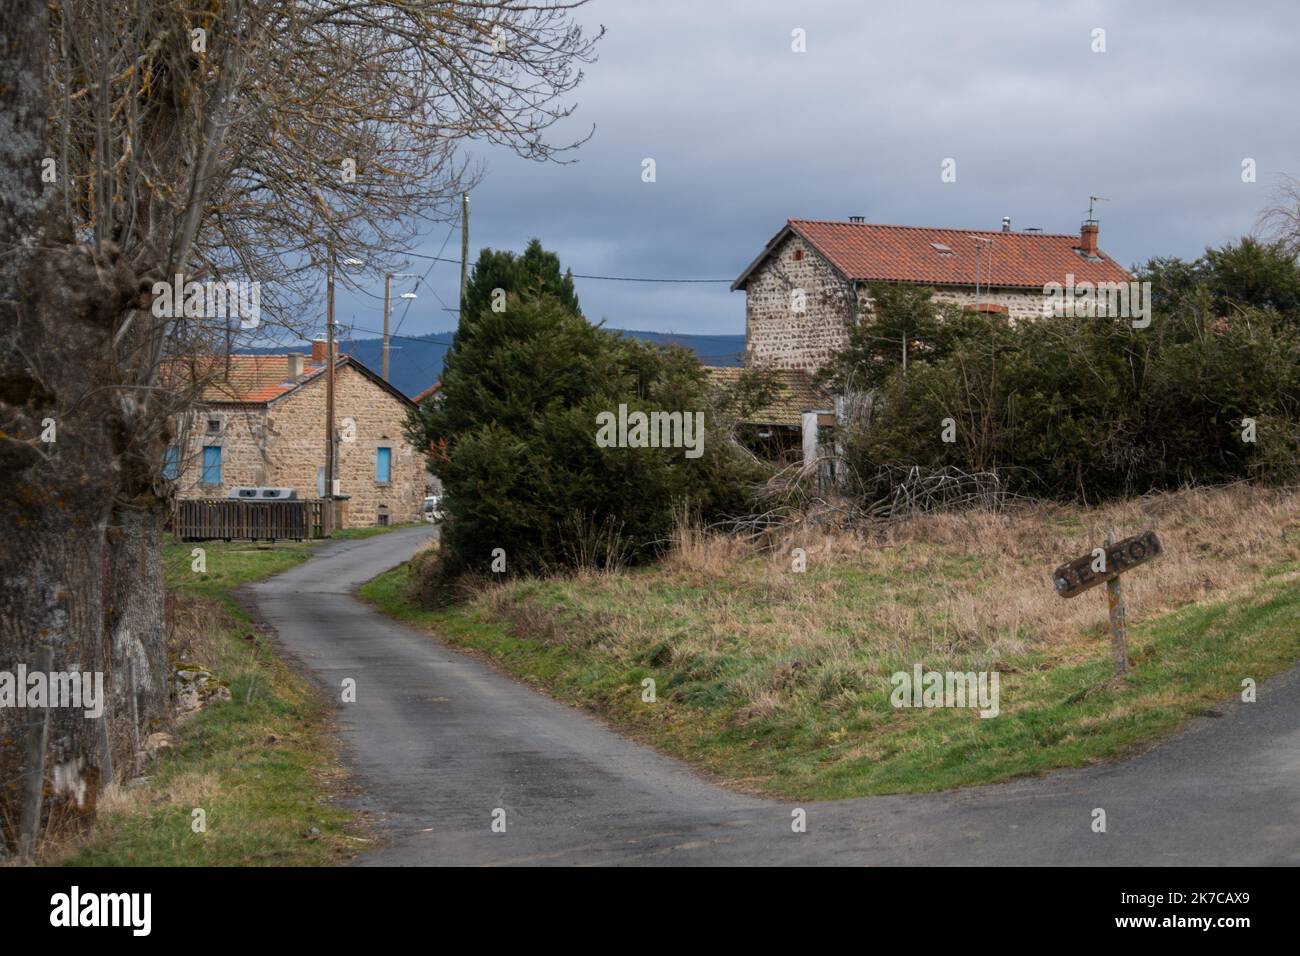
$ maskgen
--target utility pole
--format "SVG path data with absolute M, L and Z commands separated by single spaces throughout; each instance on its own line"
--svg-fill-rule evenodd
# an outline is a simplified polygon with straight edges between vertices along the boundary
M 381 374 L 384 381 L 388 381 L 389 377 L 390 310 L 391 288 L 393 274 L 389 273 L 385 275 L 385 291 L 384 296 Z
M 461 254 L 461 276 L 459 314 L 463 318 L 463 313 L 468 282 L 469 230 L 469 198 L 467 193 L 462 193 L 462 231 Z
M 391 293 L 392 279 L 397 278 L 413 278 L 419 281 L 423 278 L 415 273 L 387 273 L 385 277 L 384 309 L 383 314 L 382 375 L 383 381 L 389 381 L 390 332 Z M 418 298 L 413 291 L 401 294 L 401 298 L 410 300 Z
M 335 409 L 334 350 L 335 315 L 334 308 L 334 287 L 335 253 L 331 242 L 328 253 L 327 274 L 327 311 L 326 398 L 326 437 L 325 498 L 328 503 L 330 534 L 333 530 L 334 518 L 335 425 L 334 418 Z

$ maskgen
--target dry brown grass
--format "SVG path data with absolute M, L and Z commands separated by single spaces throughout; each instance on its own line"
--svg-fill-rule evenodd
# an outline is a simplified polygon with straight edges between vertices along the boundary
M 220 604 L 206 598 L 181 594 L 173 594 L 168 596 L 169 628 L 168 653 L 173 661 L 195 663 L 207 668 L 219 667 L 225 648 L 224 633 L 236 627 L 236 622 L 228 610 Z
M 692 572 L 712 576 L 720 576 L 730 573 L 737 561 L 754 553 L 754 548 L 742 539 L 730 536 L 709 533 L 679 518 L 672 533 L 670 550 L 664 561 L 664 568 Z
M 924 573 L 924 555 L 932 550 L 964 554 L 982 561 L 981 580 L 963 588 L 943 587 L 941 593 L 954 629 L 972 633 L 1022 632 L 1032 641 L 1063 642 L 1097 626 L 1099 596 L 1092 592 L 1067 601 L 1056 596 L 1049 577 L 1055 565 L 1101 544 L 1110 529 L 1121 538 L 1152 527 L 1161 537 L 1165 554 L 1123 578 L 1127 602 L 1135 612 L 1150 615 L 1209 597 L 1220 598 L 1259 579 L 1266 567 L 1300 557 L 1300 492 L 1236 485 L 1224 488 L 1196 489 L 1126 501 L 1095 509 L 1036 506 L 999 514 L 965 514 L 928 516 L 901 524 L 890 530 L 886 546 L 917 553 L 909 564 Z
M 921 658 L 930 667 L 1014 671 L 1027 654 L 1045 668 L 1094 658 L 1105 631 L 1105 601 L 1100 589 L 1063 601 L 1051 585 L 1054 567 L 1101 544 L 1108 529 L 1123 537 L 1152 527 L 1160 534 L 1166 553 L 1124 577 L 1130 616 L 1148 619 L 1189 602 L 1223 598 L 1257 581 L 1269 566 L 1300 559 L 1300 492 L 1238 485 L 1155 496 L 1089 509 L 1052 505 L 1022 505 L 1000 513 L 975 512 L 919 516 L 869 535 L 814 533 L 804 527 L 785 537 L 769 538 L 762 550 L 742 539 L 678 524 L 671 553 L 655 569 L 627 574 L 586 573 L 567 579 L 515 583 L 491 590 L 479 599 L 493 617 L 507 621 L 512 633 L 556 646 L 585 647 L 623 663 L 684 668 L 698 681 L 716 675 L 742 703 L 740 718 L 759 717 L 790 705 L 851 703 L 864 688 L 881 685 L 888 674 Z M 792 572 L 794 548 L 806 551 L 807 573 Z M 750 666 L 729 666 L 740 657 Z

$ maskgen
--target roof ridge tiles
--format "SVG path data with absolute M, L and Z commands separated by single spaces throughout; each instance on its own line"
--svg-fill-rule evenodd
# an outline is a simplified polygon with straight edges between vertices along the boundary
M 1000 229 L 976 229 L 961 227 L 933 226 L 922 226 L 887 223 L 863 222 L 853 222 L 842 220 L 791 218 L 786 223 L 809 223 L 821 225 L 831 225 L 855 228 L 895 229 L 928 232 L 958 232 L 985 235 L 1010 236 L 1022 236 L 1040 238 L 1068 238 L 1079 239 L 1078 234 L 1068 232 L 1062 233 L 1039 231 L 1013 230 L 1004 232 Z

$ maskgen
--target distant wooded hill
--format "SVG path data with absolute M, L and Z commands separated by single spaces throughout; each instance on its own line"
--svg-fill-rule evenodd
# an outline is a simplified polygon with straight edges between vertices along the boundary
M 440 377 L 446 353 L 451 343 L 452 333 L 448 331 L 420 336 L 393 339 L 390 348 L 390 382 L 407 396 L 414 396 L 427 388 Z M 704 365 L 716 366 L 741 366 L 744 343 L 744 335 L 683 335 L 632 330 L 616 330 L 623 334 L 663 345 L 677 345 L 693 350 Z M 342 340 L 339 349 L 378 373 L 381 368 L 382 340 L 378 338 Z M 310 346 L 305 344 L 297 347 L 273 347 L 240 349 L 241 354 L 259 354 L 310 353 Z

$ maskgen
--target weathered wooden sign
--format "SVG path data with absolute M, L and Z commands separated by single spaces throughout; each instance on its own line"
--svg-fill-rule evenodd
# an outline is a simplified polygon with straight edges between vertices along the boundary
M 1154 531 L 1149 530 L 1140 534 L 1106 546 L 1058 567 L 1053 574 L 1053 581 L 1058 594 L 1064 598 L 1072 598 L 1096 586 L 1115 579 L 1121 574 L 1159 555 L 1163 551 L 1160 542 Z
M 1122 678 L 1128 671 L 1126 632 L 1126 617 L 1120 580 L 1120 575 L 1162 553 L 1162 546 L 1154 531 L 1149 530 L 1115 544 L 1112 533 L 1107 535 L 1105 546 L 1058 567 L 1053 574 L 1053 582 L 1058 593 L 1064 598 L 1074 597 L 1102 583 L 1106 583 L 1115 675 Z

